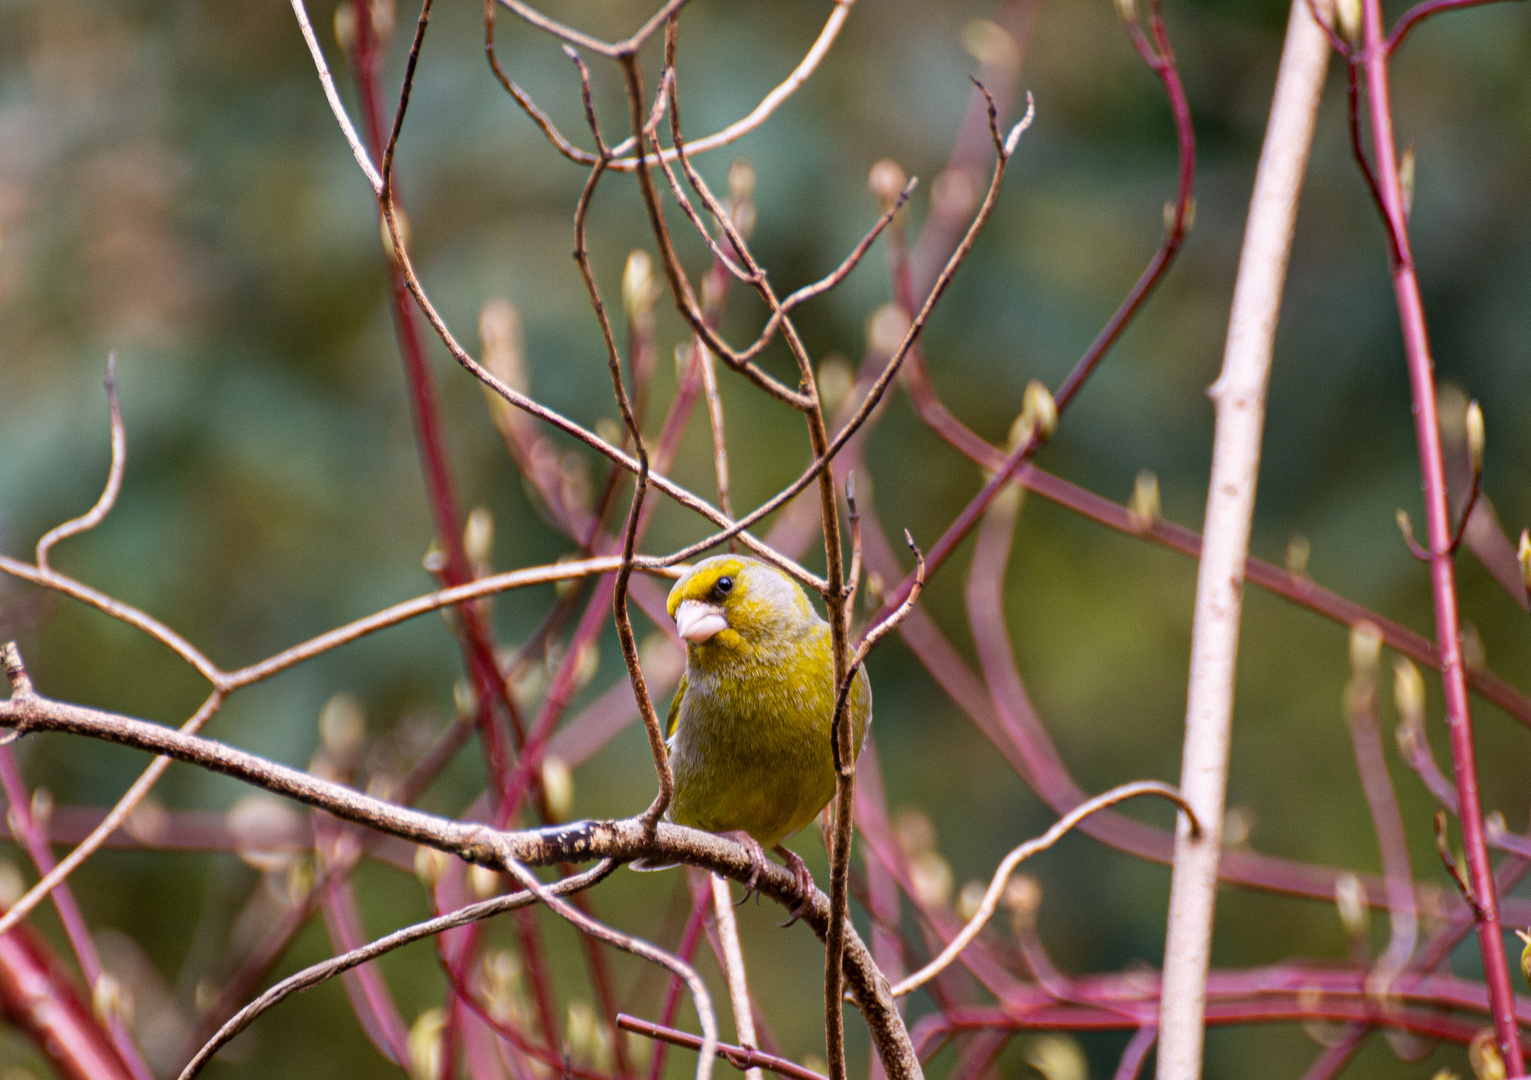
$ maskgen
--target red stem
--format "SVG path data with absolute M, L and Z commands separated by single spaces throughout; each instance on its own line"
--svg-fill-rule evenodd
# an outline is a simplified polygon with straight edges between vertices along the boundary
M 1413 399 L 1430 553 L 1430 573 L 1449 731 L 1455 767 L 1468 876 L 1482 911 L 1477 931 L 1498 1039 L 1510 1076 L 1522 1076 L 1524 1065 L 1492 871 L 1484 830 L 1454 578 L 1452 531 L 1426 321 L 1408 234 L 1397 165 L 1380 0 L 1365 0 L 1363 7 L 1364 66 L 1375 164 L 1385 221 L 1395 247 L 1390 268 L 1403 336 Z
M 0 1015 L 25 1032 L 40 1053 L 46 1057 L 63 1080 L 128 1080 L 139 1075 L 127 1067 L 94 1019 L 90 1007 L 75 994 L 55 957 L 25 924 L 0 938 Z
M 32 816 L 28 793 L 21 773 L 9 748 L 0 746 L 0 779 L 22 844 L 41 875 L 45 876 L 54 869 L 55 862 L 44 832 Z M 95 944 L 68 883 L 60 883 L 51 895 L 55 909 L 88 985 L 94 987 L 103 970 Z M 129 1030 L 119 1017 L 113 1016 L 105 1020 L 103 1033 L 113 1046 L 119 1059 L 136 1080 L 153 1080 L 153 1075 L 144 1061 Z
M 447 562 L 440 575 L 449 587 L 469 582 L 475 577 L 462 542 L 460 510 L 441 423 L 425 335 L 403 275 L 395 261 L 389 260 L 390 304 L 410 395 L 411 413 L 435 529 Z M 492 702 L 499 701 L 509 717 L 517 747 L 522 739 L 522 725 L 515 702 L 497 668 L 491 636 L 478 608 L 466 604 L 458 609 L 466 637 L 465 653 L 478 701 L 478 722 L 496 791 L 503 785 L 509 773 L 510 755 L 504 734 L 495 723 Z M 374 160 L 380 161 L 385 139 L 380 70 L 381 50 L 366 3 L 353 3 L 358 29 L 356 46 L 350 53 L 367 139 Z

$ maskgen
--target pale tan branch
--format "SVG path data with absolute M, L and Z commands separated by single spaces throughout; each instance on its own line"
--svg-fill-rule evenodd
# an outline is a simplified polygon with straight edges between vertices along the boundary
M 1114 788 L 1079 805 L 1061 818 L 1041 836 L 1023 843 L 1010 852 L 998 867 L 976 913 L 939 955 L 924 967 L 893 986 L 891 992 L 895 998 L 904 996 L 928 982 L 948 967 L 979 933 L 997 908 L 1011 874 L 1021 862 L 1053 846 L 1080 822 L 1095 812 L 1140 795 L 1154 795 L 1171 800 L 1189 815 L 1193 828 L 1199 830 L 1199 825 L 1189 805 L 1172 786 L 1156 781 L 1135 781 Z
M 341 100 L 308 16 L 303 0 L 291 0 L 291 4 L 299 23 L 300 28 L 313 60 L 331 110 L 340 126 L 353 154 L 376 195 L 380 196 L 384 189 L 383 180 L 354 127 Z

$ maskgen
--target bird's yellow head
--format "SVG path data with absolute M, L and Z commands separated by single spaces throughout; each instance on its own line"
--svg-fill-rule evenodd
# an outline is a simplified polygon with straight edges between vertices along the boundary
M 691 647 L 718 647 L 730 651 L 785 643 L 815 624 L 817 616 L 802 589 L 788 577 L 767 564 L 748 558 L 728 554 L 703 560 L 675 584 L 668 598 L 668 611 L 676 621 L 678 633 Z

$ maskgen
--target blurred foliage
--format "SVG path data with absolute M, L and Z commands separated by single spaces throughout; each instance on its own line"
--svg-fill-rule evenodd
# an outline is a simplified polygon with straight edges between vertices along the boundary
M 59 568 L 162 618 L 228 667 L 245 663 L 430 586 L 419 560 L 432 536 L 389 313 L 377 224 L 367 188 L 333 122 L 285 2 L 0 0 L 0 548 L 22 557 L 44 530 L 91 504 L 107 468 L 103 360 L 115 348 L 130 446 L 125 489 L 107 522 L 56 552 Z M 1002 439 L 1030 378 L 1057 385 L 1151 256 L 1175 175 L 1174 135 L 1159 86 L 1134 53 L 1107 1 L 1046 0 L 1032 24 L 1021 82 L 1038 104 L 992 223 L 927 331 L 929 366 L 950 407 L 987 438 Z M 1406 553 L 1392 521 L 1396 506 L 1421 516 L 1408 391 L 1380 229 L 1350 155 L 1341 71 L 1332 71 L 1300 217 L 1273 380 L 1253 550 L 1279 564 L 1293 533 L 1311 539 L 1313 578 L 1418 630 L 1432 628 L 1426 573 Z M 1485 488 L 1510 530 L 1531 521 L 1531 214 L 1531 10 L 1507 3 L 1438 18 L 1417 29 L 1392 66 L 1400 140 L 1419 154 L 1413 226 L 1439 374 L 1482 401 L 1489 431 Z M 1200 524 L 1213 414 L 1203 391 L 1217 371 L 1241 232 L 1284 24 L 1282 3 L 1172 0 L 1167 9 L 1200 140 L 1196 228 L 1173 273 L 1079 399 L 1039 463 L 1101 494 L 1124 501 L 1140 468 L 1158 473 L 1169 519 Z M 437 6 L 398 160 L 419 269 L 445 316 L 472 349 L 480 304 L 504 296 L 523 312 L 534 394 L 585 424 L 616 415 L 598 334 L 572 262 L 571 214 L 585 174 L 554 153 L 486 70 L 478 5 Z M 1084 788 L 1177 774 L 1194 564 L 1032 498 L 1025 509 L 1005 594 L 1021 669 L 1048 728 Z M 970 93 L 961 28 L 996 13 L 993 0 L 861 0 L 823 70 L 767 125 L 736 145 L 759 171 L 757 252 L 788 288 L 832 268 L 876 215 L 864 177 L 885 156 L 926 181 L 909 212 L 917 229 Z M 1379 861 L 1342 718 L 1345 630 L 1252 589 L 1246 611 L 1230 803 L 1245 813 L 1256 849 L 1374 871 Z M 892 804 L 927 811 L 960 884 L 1052 818 L 897 641 L 873 658 L 879 751 Z M 186 1016 L 259 877 L 230 857 L 108 852 L 75 877 L 86 916 L 163 991 L 166 1017 Z M 427 617 L 328 655 L 231 699 L 211 733 L 297 765 L 313 754 L 319 706 L 341 689 L 362 697 L 374 732 L 446 723 L 460 659 L 438 620 Z M 46 694 L 179 724 L 206 692 L 197 677 L 152 641 L 80 607 L 0 581 L 0 632 L 18 638 Z M 1076 838 L 1037 861 L 1043 938 L 1066 971 L 1159 963 L 1169 873 Z M 827 13 L 824 0 L 695 1 L 683 20 L 681 76 L 692 137 L 741 116 L 798 61 Z M 434 356 L 463 501 L 494 511 L 498 567 L 540 563 L 568 549 L 532 505 L 487 417 L 478 387 L 437 346 Z M 929 544 L 983 480 L 894 400 L 868 451 L 882 521 Z M 388 1075 L 332 984 L 272 1014 L 213 1067 L 228 1076 Z M 787 1054 L 820 1053 L 819 948 L 805 929 L 776 930 L 771 910 L 740 909 L 754 990 Z M 1332 906 L 1224 890 L 1214 954 L 1222 966 L 1346 956 L 1346 937 Z M 792 416 L 726 375 L 737 507 L 754 506 L 807 462 L 807 443 Z M 50 737 L 20 747 L 25 773 L 63 803 L 110 804 L 145 762 L 139 754 Z M 501 13 L 501 61 L 568 133 L 583 133 L 575 75 L 554 42 Z M 1461 560 L 1463 602 L 1496 672 L 1531 686 L 1531 636 L 1522 613 L 1470 557 Z M 802 310 L 802 330 L 816 356 L 862 354 L 867 316 L 889 296 L 879 253 L 840 290 Z M 631 814 L 648 802 L 653 776 L 639 732 L 629 731 L 577 774 L 577 815 Z M 1213 1032 L 1208 1072 L 1225 1077 L 1296 1075 L 1318 1050 L 1296 1025 Z M 1527 826 L 1526 732 L 1484 702 L 1476 705 L 1486 805 Z M 607 183 L 592 212 L 592 250 L 604 290 L 615 297 L 625 253 L 650 242 L 633 184 Z M 595 893 L 596 910 L 629 930 L 674 935 L 677 875 L 622 875 Z M 391 869 L 368 866 L 357 879 L 371 933 L 424 914 L 420 888 Z M 442 982 L 423 945 L 383 962 L 408 1019 L 438 1000 Z M 157 791 L 170 807 L 225 809 L 243 792 L 234 782 L 176 765 Z M 1419 879 L 1446 882 L 1431 847 L 1429 795 L 1393 760 Z M 549 13 L 608 36 L 637 25 L 651 5 L 633 0 L 560 0 Z M 963 555 L 932 581 L 925 605 L 964 651 Z M 430 809 L 459 813 L 483 780 L 470 748 L 424 799 Z M 552 597 L 533 589 L 496 603 L 499 640 L 524 640 Z M 1428 1076 L 1444 1062 L 1467 1072 L 1455 1049 L 1403 1067 L 1374 1039 L 1350 1074 Z M 545 920 L 561 988 L 589 997 L 573 934 Z M 706 423 L 697 412 L 675 476 L 710 491 Z M 698 520 L 664 506 L 647 541 L 651 551 L 700 535 Z M 597 107 L 614 130 L 625 116 L 614 70 L 596 65 Z M 1124 1035 L 1083 1038 L 1093 1075 L 1113 1069 Z M 586 701 L 623 676 L 613 634 Z M 317 926 L 298 940 L 284 971 L 328 952 Z M 758 304 L 738 299 L 726 327 L 738 341 L 759 322 Z M 655 990 L 655 977 L 617 960 L 620 987 Z M 1003 1076 L 1028 1074 L 1026 1039 L 999 1059 Z M 682 338 L 674 313 L 660 320 L 662 357 Z M 1432 738 L 1444 756 L 1439 687 L 1432 684 Z M 331 3 L 312 11 L 333 58 Z M 724 150 L 701 166 L 720 185 L 732 152 Z M 806 832 L 796 843 L 822 874 L 820 843 Z M 9 1037 L 0 1059 L 33 1060 Z

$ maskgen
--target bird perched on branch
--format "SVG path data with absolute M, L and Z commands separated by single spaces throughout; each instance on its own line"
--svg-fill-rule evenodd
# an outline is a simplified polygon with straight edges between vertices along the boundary
M 669 746 L 676 791 L 667 815 L 676 823 L 731 836 L 749 848 L 756 878 L 764 864 L 764 849 L 775 849 L 795 875 L 805 903 L 814 881 L 799 857 L 780 843 L 815 819 L 836 791 L 831 726 L 836 691 L 830 626 L 814 609 L 800 586 L 775 568 L 753 559 L 729 555 L 704 559 L 675 584 L 667 608 L 687 646 L 687 664 L 669 713 Z M 857 754 L 871 715 L 871 689 L 863 668 L 856 673 L 847 704 Z

